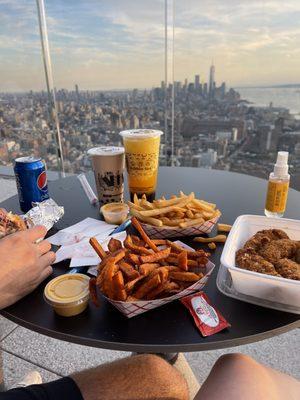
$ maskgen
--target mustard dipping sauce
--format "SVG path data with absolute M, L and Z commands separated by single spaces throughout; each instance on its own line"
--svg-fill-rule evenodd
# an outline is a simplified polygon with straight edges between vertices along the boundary
M 129 209 L 128 205 L 124 203 L 118 202 L 116 203 L 111 203 L 103 205 L 100 210 L 102 213 L 106 222 L 110 224 L 114 224 L 119 225 L 123 223 L 126 219 L 128 215 Z
M 89 277 L 82 274 L 64 274 L 52 279 L 46 286 L 44 292 L 44 297 L 46 302 L 53 307 L 54 311 L 58 314 L 66 317 L 78 315 L 86 309 L 89 301 Z

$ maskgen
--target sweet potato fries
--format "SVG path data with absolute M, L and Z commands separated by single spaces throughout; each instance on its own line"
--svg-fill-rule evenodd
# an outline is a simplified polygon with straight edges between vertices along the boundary
M 95 238 L 90 238 L 90 243 L 99 256 L 101 261 L 98 267 L 98 276 L 92 283 L 90 288 L 92 293 L 91 299 L 97 304 L 97 299 L 95 295 L 96 288 L 100 289 L 103 294 L 112 300 L 123 301 L 153 300 L 168 297 L 174 294 L 178 293 L 202 278 L 205 266 L 208 260 L 209 253 L 199 250 L 194 252 L 188 251 L 175 243 L 165 240 L 151 240 L 144 231 L 137 219 L 133 217 L 131 222 L 142 238 L 128 234 L 123 244 L 119 241 L 113 238 L 109 242 L 108 247 L 109 251 L 105 252 Z

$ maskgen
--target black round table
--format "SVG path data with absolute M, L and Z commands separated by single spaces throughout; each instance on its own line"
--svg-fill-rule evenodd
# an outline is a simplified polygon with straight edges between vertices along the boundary
M 153 353 L 169 353 L 197 351 L 224 348 L 262 340 L 290 330 L 300 326 L 299 316 L 257 306 L 227 297 L 220 293 L 216 287 L 216 279 L 222 247 L 218 246 L 211 259 L 216 265 L 214 272 L 204 290 L 213 303 L 231 324 L 231 328 L 225 330 L 212 336 L 204 338 L 196 328 L 188 311 L 178 300 L 127 320 L 123 315 L 104 299 L 101 300 L 101 306 L 98 310 L 91 304 L 87 310 L 79 316 L 68 318 L 58 317 L 43 299 L 43 292 L 46 282 L 25 298 L 1 312 L 3 316 L 27 328 L 55 338 L 84 345 L 109 349 Z M 263 214 L 267 182 L 261 179 L 239 174 L 221 171 L 191 168 L 170 168 L 166 167 L 159 170 L 159 175 L 157 195 L 170 195 L 181 190 L 187 192 L 194 191 L 197 196 L 216 203 L 223 213 L 221 222 L 232 224 L 237 216 L 244 214 Z M 98 208 L 90 205 L 78 181 L 75 176 L 49 183 L 50 194 L 59 204 L 65 206 L 65 216 L 50 233 L 71 225 L 87 217 L 99 218 Z M 300 219 L 300 193 L 290 189 L 286 217 Z M 1 204 L 0 206 L 19 213 L 18 197 L 14 196 Z M 67 272 L 69 261 L 56 264 L 54 276 Z M 183 238 L 186 243 L 198 248 L 202 246 Z M 88 178 L 93 185 L 93 174 L 88 174 Z

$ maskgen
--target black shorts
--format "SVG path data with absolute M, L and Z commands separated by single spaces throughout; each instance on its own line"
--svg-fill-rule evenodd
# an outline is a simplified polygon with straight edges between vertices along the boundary
M 0 400 L 61 400 L 84 400 L 82 395 L 78 387 L 74 381 L 69 377 L 65 377 L 58 380 L 43 384 L 27 386 L 28 387 L 12 389 L 6 392 L 0 393 Z

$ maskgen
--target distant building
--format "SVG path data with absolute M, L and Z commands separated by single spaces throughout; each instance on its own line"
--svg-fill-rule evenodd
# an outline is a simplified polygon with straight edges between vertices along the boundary
M 195 90 L 198 91 L 199 91 L 200 87 L 200 77 L 199 75 L 195 75 Z
M 211 68 L 210 66 L 209 81 L 209 95 L 211 98 L 214 97 L 215 78 L 215 67 L 212 62 Z
M 194 155 L 192 158 L 192 166 L 194 167 L 198 167 L 211 168 L 216 164 L 217 160 L 217 151 L 216 151 L 212 149 L 209 149 L 205 152 L 201 153 L 198 155 Z
M 76 98 L 79 99 L 79 89 L 78 84 L 75 84 L 75 88 Z

